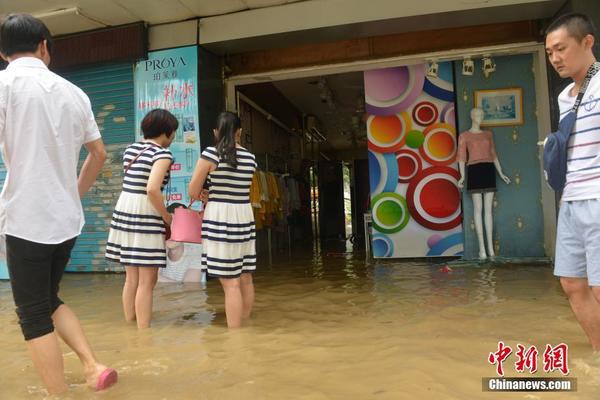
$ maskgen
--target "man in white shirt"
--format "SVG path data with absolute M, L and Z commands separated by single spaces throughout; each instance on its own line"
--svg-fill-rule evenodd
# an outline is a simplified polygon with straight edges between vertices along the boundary
M 558 224 L 554 275 L 558 276 L 575 315 L 595 350 L 600 350 L 600 108 L 598 104 L 600 93 L 600 73 L 596 73 L 590 82 L 577 112 L 577 118 L 568 143 L 566 183 L 561 201 Z M 593 24 L 587 16 L 580 14 L 569 14 L 560 17 L 549 26 L 546 32 L 546 49 L 550 63 L 562 78 L 570 78 L 574 81 L 558 96 L 561 118 L 571 110 L 589 69 L 596 61 L 592 50 L 595 40 Z
M 76 316 L 58 297 L 59 284 L 73 247 L 84 223 L 83 211 L 80 199 L 93 184 L 105 161 L 106 154 L 88 97 L 77 87 L 48 70 L 52 40 L 49 31 L 42 22 L 27 14 L 10 14 L 0 24 L 0 55 L 10 63 L 5 71 L 0 71 L 0 148 L 8 173 L 0 198 L 0 234 L 6 236 L 7 260 L 17 315 L 34 364 L 51 396 L 66 391 L 62 354 L 55 331 L 82 361 L 87 384 L 98 391 L 110 386 L 117 381 L 117 372 L 99 363 L 92 352 Z M 77 167 L 82 145 L 89 151 L 78 178 Z

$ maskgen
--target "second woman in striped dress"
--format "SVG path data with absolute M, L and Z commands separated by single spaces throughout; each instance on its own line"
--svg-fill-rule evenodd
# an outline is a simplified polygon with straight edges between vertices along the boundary
M 188 191 L 190 197 L 197 200 L 201 198 L 201 191 L 207 178 L 210 184 L 208 202 L 205 209 L 202 229 L 203 245 L 202 266 L 210 276 L 219 278 L 225 294 L 225 307 L 228 327 L 235 328 L 241 326 L 243 319 L 250 316 L 254 300 L 254 290 L 252 274 L 256 267 L 255 232 L 255 221 L 249 198 L 250 187 L 256 166 L 255 156 L 240 145 L 241 127 L 240 120 L 236 114 L 229 112 L 224 112 L 219 115 L 214 132 L 217 146 L 206 148 L 197 163 Z

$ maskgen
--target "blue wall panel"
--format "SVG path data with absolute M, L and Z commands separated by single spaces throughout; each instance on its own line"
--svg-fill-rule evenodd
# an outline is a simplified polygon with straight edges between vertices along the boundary
M 455 62 L 458 122 L 458 131 L 463 132 L 471 127 L 470 112 L 474 105 L 474 91 L 481 89 L 496 89 L 518 87 L 523 88 L 523 102 L 524 124 L 516 126 L 490 127 L 493 133 L 498 156 L 505 174 L 511 178 L 512 183 L 507 185 L 497 176 L 498 189 L 494 202 L 494 245 L 497 256 L 512 257 L 540 257 L 545 256 L 541 191 L 540 162 L 537 149 L 538 133 L 536 110 L 535 80 L 533 73 L 533 57 L 529 54 L 493 58 L 497 65 L 496 71 L 486 79 L 481 70 L 481 60 L 475 60 L 475 72 L 473 76 L 465 76 L 461 74 L 462 62 Z M 473 219 L 473 207 L 470 195 L 463 193 L 463 201 L 465 248 L 464 257 L 470 260 L 478 257 L 478 244 Z

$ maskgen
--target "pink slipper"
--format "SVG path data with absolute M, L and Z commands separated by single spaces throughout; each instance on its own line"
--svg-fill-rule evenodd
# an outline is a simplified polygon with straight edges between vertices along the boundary
M 111 368 L 107 368 L 102 372 L 98 378 L 95 390 L 98 391 L 104 390 L 115 384 L 118 380 L 118 376 L 117 371 Z

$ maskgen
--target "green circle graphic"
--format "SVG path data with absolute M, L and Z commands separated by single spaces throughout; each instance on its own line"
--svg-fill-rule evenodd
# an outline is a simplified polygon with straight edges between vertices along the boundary
M 376 215 L 378 219 L 382 224 L 386 226 L 390 226 L 395 225 L 398 219 L 401 219 L 404 213 L 401 205 L 393 201 L 388 200 L 381 203 L 377 209 Z
M 399 232 L 408 224 L 410 217 L 408 211 L 407 203 L 404 197 L 396 193 L 388 192 L 384 192 L 372 198 L 373 210 L 373 226 L 380 232 L 389 234 Z
M 418 148 L 422 147 L 425 138 L 422 132 L 417 130 L 413 130 L 407 133 L 406 142 L 407 146 L 414 149 L 418 149 Z

